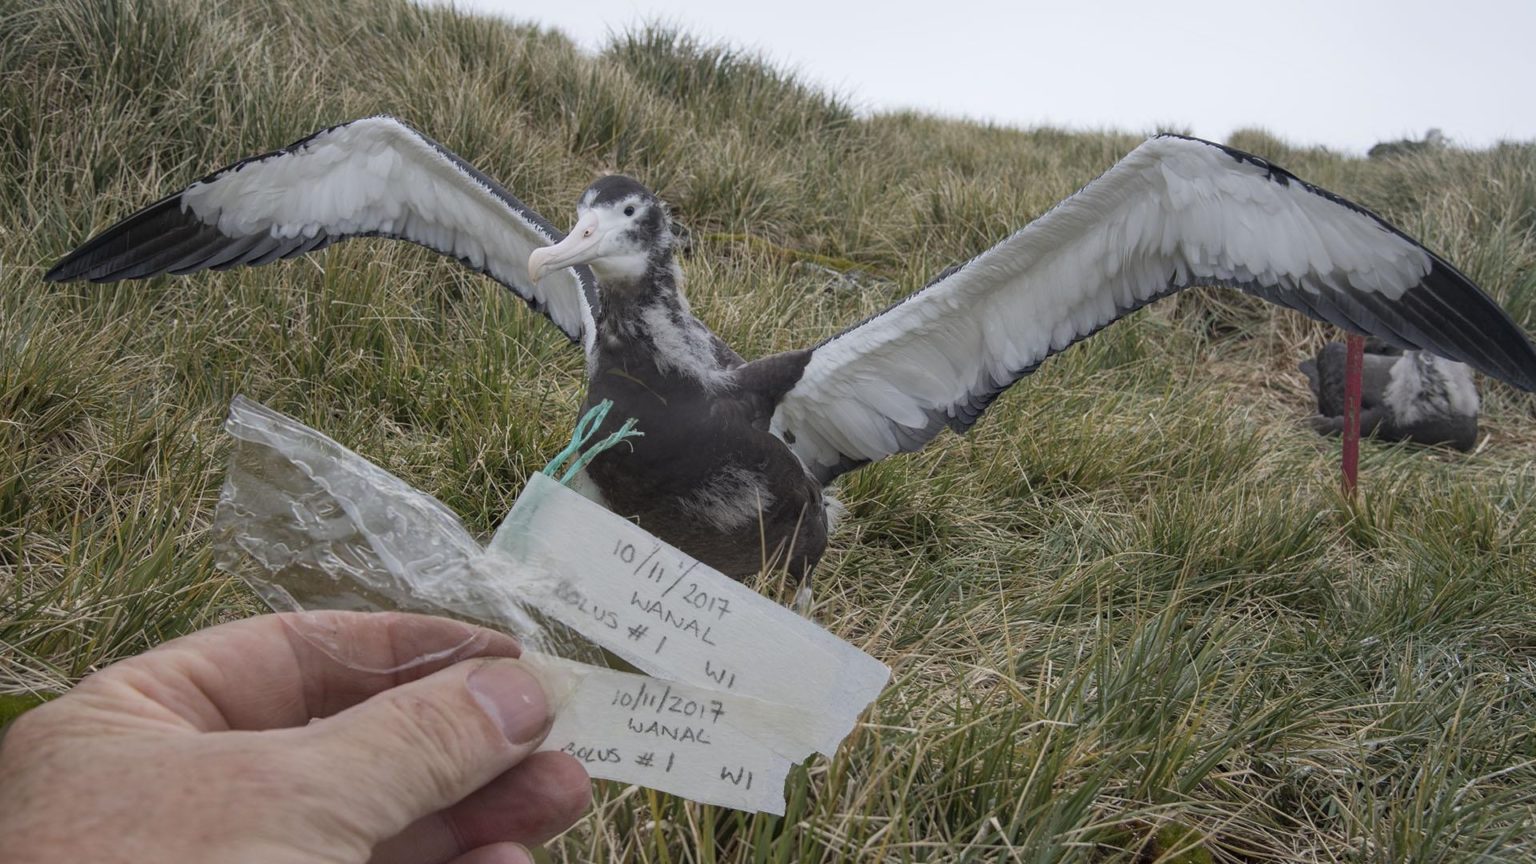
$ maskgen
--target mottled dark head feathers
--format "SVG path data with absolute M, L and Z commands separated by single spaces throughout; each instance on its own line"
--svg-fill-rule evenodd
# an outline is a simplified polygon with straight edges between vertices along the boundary
M 609 210 L 629 220 L 621 235 L 622 239 L 633 248 L 658 251 L 671 249 L 673 239 L 670 229 L 671 222 L 666 204 L 643 184 L 625 175 L 611 174 L 600 178 L 591 184 L 581 196 L 578 206 L 578 214 L 597 209 Z
M 649 189 L 634 179 L 620 174 L 612 174 L 600 178 L 591 184 L 581 197 L 581 205 L 585 207 L 616 204 L 632 197 L 648 202 L 661 203 L 659 198 Z

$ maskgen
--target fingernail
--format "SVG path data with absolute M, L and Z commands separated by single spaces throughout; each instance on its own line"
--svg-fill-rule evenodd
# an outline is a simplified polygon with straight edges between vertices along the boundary
M 542 689 L 535 678 L 514 661 L 493 661 L 485 664 L 471 672 L 466 681 L 466 685 L 471 695 L 512 744 L 523 745 L 536 741 L 545 733 L 550 721 L 548 704 Z
M 529 849 L 521 844 L 510 842 L 506 842 L 495 847 L 500 856 L 496 858 L 497 864 L 536 864 L 536 860 Z

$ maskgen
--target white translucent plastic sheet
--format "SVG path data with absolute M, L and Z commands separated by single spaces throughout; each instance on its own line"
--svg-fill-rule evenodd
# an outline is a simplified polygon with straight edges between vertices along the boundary
M 214 525 L 220 565 L 242 575 L 274 609 L 401 610 L 447 615 L 516 635 L 549 691 L 557 716 L 545 745 L 580 758 L 593 776 L 645 785 L 707 803 L 782 814 L 784 778 L 791 766 L 817 751 L 830 756 L 889 678 L 889 670 L 878 661 L 542 475 L 534 475 L 487 550 L 446 507 L 315 430 L 238 396 L 226 425 L 236 442 Z M 605 668 L 603 648 L 656 677 Z M 319 646 L 340 662 L 355 665 L 345 645 L 330 641 Z

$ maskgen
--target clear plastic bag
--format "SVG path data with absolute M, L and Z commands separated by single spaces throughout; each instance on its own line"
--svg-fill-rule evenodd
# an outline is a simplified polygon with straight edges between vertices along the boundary
M 274 611 L 332 610 L 409 611 L 448 616 L 515 635 L 536 664 L 540 655 L 552 655 L 597 665 L 608 665 L 602 652 L 559 623 L 545 619 L 521 600 L 513 581 L 539 578 L 539 573 L 525 568 L 514 574 L 507 561 L 489 554 L 446 506 L 376 466 L 326 436 L 260 404 L 236 396 L 225 428 L 234 438 L 229 470 L 215 515 L 214 530 L 218 566 L 241 576 Z M 302 636 L 342 664 L 359 669 L 347 645 L 328 641 L 322 631 L 306 629 Z M 407 658 L 405 666 L 426 658 Z

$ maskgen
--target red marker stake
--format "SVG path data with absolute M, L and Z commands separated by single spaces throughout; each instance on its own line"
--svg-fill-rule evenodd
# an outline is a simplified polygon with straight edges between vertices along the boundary
M 1361 407 L 1364 337 L 1350 333 L 1346 341 L 1347 346 L 1345 376 L 1345 423 L 1342 435 L 1342 456 L 1343 492 L 1352 496 L 1357 489 Z

